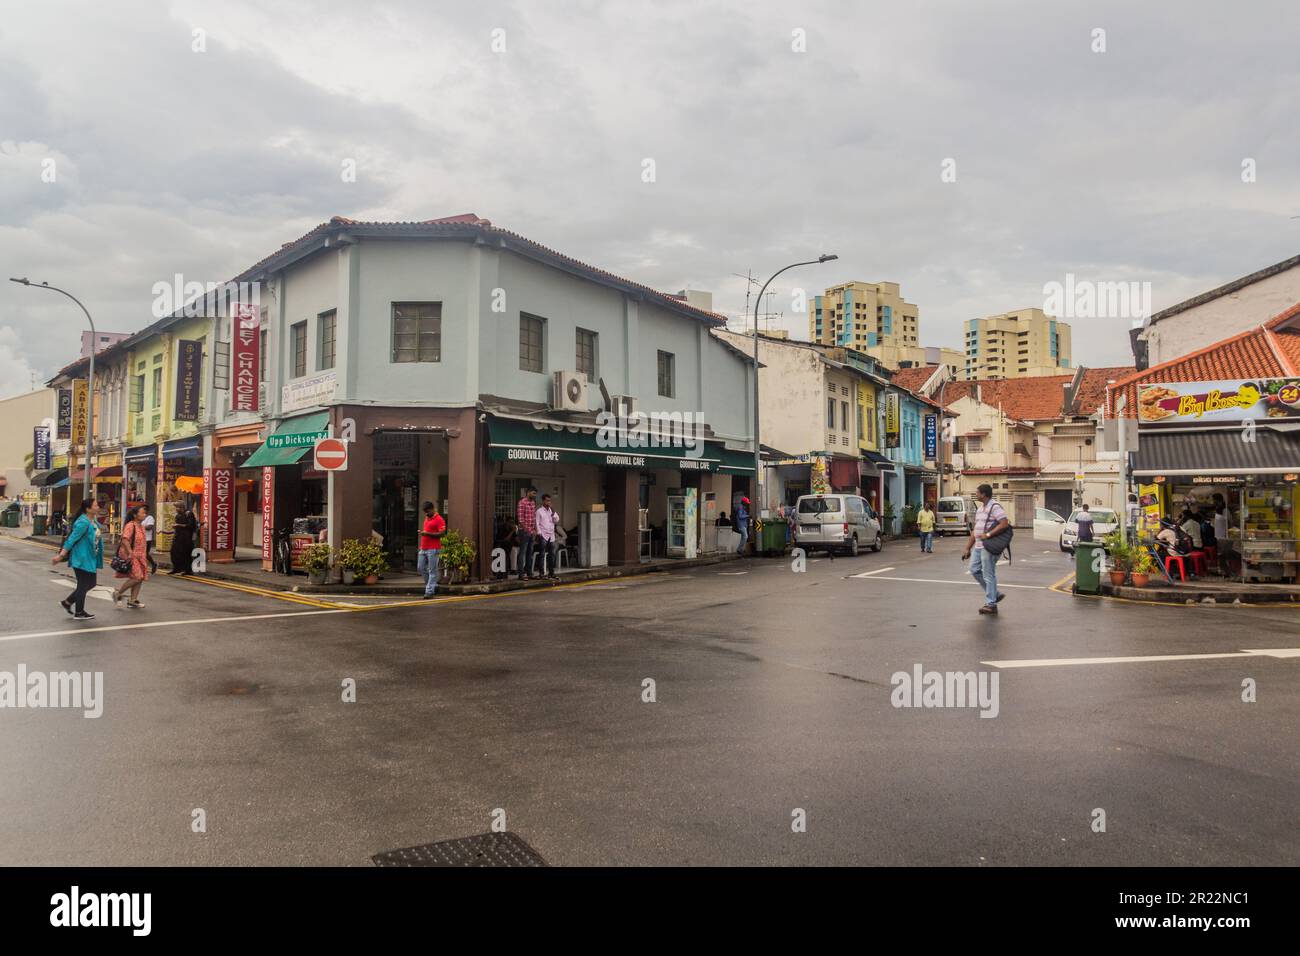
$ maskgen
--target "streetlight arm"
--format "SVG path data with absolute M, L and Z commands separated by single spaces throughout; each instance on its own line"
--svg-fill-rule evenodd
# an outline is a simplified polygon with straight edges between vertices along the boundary
M 25 277 L 9 279 L 24 286 L 58 292 L 76 303 L 86 316 L 91 332 L 87 387 L 87 428 L 83 480 L 83 497 L 90 498 L 91 478 L 91 459 L 94 440 L 94 426 L 95 404 L 94 386 L 96 331 L 93 320 L 88 310 L 81 301 L 67 291 L 44 282 L 34 284 Z

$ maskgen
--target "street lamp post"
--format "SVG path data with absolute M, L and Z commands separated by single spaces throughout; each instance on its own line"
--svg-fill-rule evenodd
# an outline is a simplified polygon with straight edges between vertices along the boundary
M 760 417 L 759 404 L 759 305 L 767 288 L 776 277 L 788 270 L 800 266 L 822 263 L 838 259 L 836 254 L 822 254 L 815 260 L 792 263 L 772 274 L 762 287 L 754 302 L 754 337 L 753 350 L 754 372 L 753 400 L 754 404 L 754 465 L 755 469 L 754 490 L 754 499 L 752 504 L 751 523 L 762 509 Z
M 83 478 L 83 499 L 90 497 L 91 479 L 91 460 L 94 437 L 94 384 L 96 336 L 93 320 L 88 310 L 77 298 L 64 290 L 50 285 L 46 282 L 33 283 L 26 278 L 13 278 L 9 280 L 23 285 L 57 292 L 67 297 L 76 303 L 86 316 L 91 332 L 91 340 L 88 373 L 87 396 L 88 404 L 86 445 Z

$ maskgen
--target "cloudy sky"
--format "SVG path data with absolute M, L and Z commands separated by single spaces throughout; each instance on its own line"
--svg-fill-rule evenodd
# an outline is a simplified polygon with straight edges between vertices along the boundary
M 852 279 L 897 281 L 920 310 L 922 344 L 959 346 L 963 319 L 1042 304 L 1044 282 L 1078 279 L 1150 282 L 1155 309 L 1300 252 L 1299 7 L 1291 0 L 1100 2 L 967 0 L 883 3 L 783 0 L 465 3 L 119 0 L 113 2 L 9 3 L 0 24 L 0 256 L 4 273 L 60 284 L 84 300 L 103 330 L 134 331 L 150 322 L 151 285 L 178 272 L 200 281 L 222 281 L 333 214 L 370 219 L 423 219 L 471 211 L 563 252 L 660 289 L 711 289 L 720 312 L 743 312 L 748 270 L 764 278 L 785 263 L 829 251 L 840 261 L 787 273 L 777 285 L 780 323 L 806 337 L 806 319 L 791 310 L 791 294 Z M 0 398 L 25 390 L 76 356 L 83 318 L 62 298 L 0 281 Z M 1128 362 L 1127 319 L 1073 321 L 1076 364 Z M 1243 160 L 1254 159 L 1256 182 L 1242 182 Z M 944 160 L 955 160 L 956 181 L 943 182 Z M 356 160 L 356 182 L 341 176 L 345 160 Z M 654 182 L 643 182 L 644 160 L 654 160 Z

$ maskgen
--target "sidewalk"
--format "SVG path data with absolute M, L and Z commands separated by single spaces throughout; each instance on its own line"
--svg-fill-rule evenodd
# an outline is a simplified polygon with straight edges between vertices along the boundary
M 1139 588 L 1128 585 L 1116 587 L 1104 579 L 1101 584 L 1102 595 L 1140 601 L 1156 601 L 1180 603 L 1252 604 L 1292 603 L 1300 606 L 1300 587 L 1290 584 L 1247 583 L 1216 578 L 1196 579 L 1170 584 L 1153 576 L 1148 587 Z
M 308 584 L 305 575 L 286 576 L 261 570 L 260 561 L 239 561 L 221 564 L 210 563 L 202 577 L 270 590 L 308 594 L 392 596 L 422 595 L 424 590 L 423 582 L 417 574 L 391 572 L 382 577 L 379 583 L 373 586 L 333 584 L 315 586 Z M 739 558 L 735 553 L 720 553 L 692 559 L 657 559 L 641 564 L 595 568 L 561 568 L 559 582 L 535 580 L 523 581 L 514 578 L 457 584 L 438 584 L 438 594 L 446 595 L 489 594 L 528 589 L 543 589 L 563 584 L 624 577 L 705 566 L 727 562 Z M 0 528 L 0 534 L 58 547 L 58 538 L 30 536 L 30 528 Z M 160 570 L 171 568 L 168 554 L 156 552 L 154 556 Z

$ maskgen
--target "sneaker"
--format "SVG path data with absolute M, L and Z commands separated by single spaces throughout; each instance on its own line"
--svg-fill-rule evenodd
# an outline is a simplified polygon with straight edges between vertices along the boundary
M 995 603 L 999 603 L 1005 598 L 1005 594 L 998 591 Z
M 59 601 L 61 607 L 70 615 L 75 615 L 75 612 L 73 602 L 69 599 Z
M 141 609 L 146 608 L 144 604 L 140 602 L 132 602 L 128 601 L 125 606 L 132 609 Z
M 122 603 L 121 605 L 122 597 L 117 591 L 112 591 L 112 599 L 115 609 L 121 609 Z
M 996 604 L 981 606 L 978 613 L 985 614 L 991 614 L 995 615 L 999 613 Z
M 433 598 L 437 595 L 433 594 L 427 593 L 422 595 L 422 600 L 428 600 Z
M 83 611 L 83 612 L 73 614 L 75 620 L 91 620 L 96 616 L 91 613 Z

